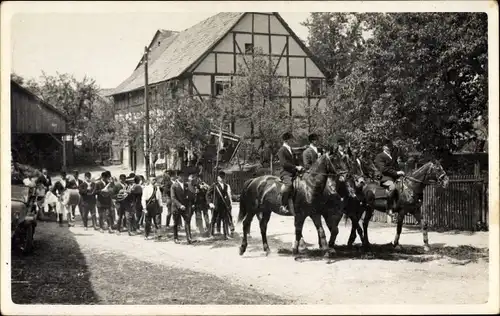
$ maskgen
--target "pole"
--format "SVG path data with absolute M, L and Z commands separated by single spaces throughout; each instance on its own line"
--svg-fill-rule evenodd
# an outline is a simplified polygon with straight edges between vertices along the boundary
M 66 148 L 66 136 L 65 134 L 62 138 L 62 146 L 63 166 L 63 170 L 66 171 L 67 169 L 67 165 Z
M 148 74 L 148 47 L 146 46 L 143 60 L 144 64 L 145 83 L 144 90 L 145 115 L 145 151 L 144 153 L 145 159 L 146 179 L 149 179 L 150 171 L 150 156 L 149 151 L 150 153 L 149 134 L 149 107 Z

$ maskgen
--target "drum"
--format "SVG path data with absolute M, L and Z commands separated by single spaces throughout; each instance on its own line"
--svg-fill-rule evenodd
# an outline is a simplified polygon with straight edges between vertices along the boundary
M 62 201 L 63 205 L 78 205 L 80 201 L 80 195 L 78 189 L 67 189 L 63 194 L 63 196 Z

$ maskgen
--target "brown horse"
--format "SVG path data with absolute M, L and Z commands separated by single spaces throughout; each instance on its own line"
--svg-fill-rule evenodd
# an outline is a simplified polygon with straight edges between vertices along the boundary
M 327 245 L 324 230 L 321 223 L 322 208 L 325 201 L 323 197 L 328 178 L 333 178 L 338 174 L 339 166 L 334 164 L 328 153 L 321 156 L 305 174 L 295 179 L 294 184 L 293 203 L 295 211 L 294 219 L 295 233 L 295 239 L 292 250 L 294 254 L 298 254 L 299 243 L 302 238 L 303 225 L 306 218 L 310 217 L 313 221 L 318 233 L 319 245 L 321 249 L 334 252 L 333 248 L 328 249 L 328 246 L 333 246 L 332 238 Z M 243 255 L 247 247 L 247 237 L 253 217 L 257 215 L 259 219 L 262 239 L 264 251 L 269 254 L 270 250 L 267 241 L 267 225 L 272 212 L 285 216 L 289 215 L 280 213 L 279 209 L 281 198 L 281 188 L 283 184 L 278 177 L 272 176 L 260 176 L 246 182 L 242 191 L 240 198 L 240 209 L 238 218 L 238 222 L 243 222 L 243 239 L 240 248 L 240 255 Z M 337 227 L 333 222 L 333 215 L 327 221 L 329 227 Z
M 439 161 L 429 161 L 410 175 L 399 179 L 396 183 L 396 189 L 397 193 L 394 210 L 397 215 L 397 230 L 393 244 L 396 248 L 399 244 L 399 240 L 405 215 L 409 213 L 413 215 L 418 222 L 420 222 L 423 235 L 424 249 L 426 251 L 430 250 L 428 240 L 427 221 L 422 217 L 421 206 L 424 188 L 433 181 L 438 182 L 443 188 L 447 187 L 449 180 Z M 370 245 L 368 237 L 368 226 L 374 210 L 386 212 L 388 208 L 387 201 L 387 190 L 376 182 L 372 182 L 364 185 L 363 192 L 366 203 L 366 212 L 363 221 L 363 245 L 366 249 Z

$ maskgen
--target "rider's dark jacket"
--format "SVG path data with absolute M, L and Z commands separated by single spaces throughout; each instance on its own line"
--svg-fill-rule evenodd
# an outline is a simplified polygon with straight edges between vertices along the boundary
M 394 181 L 398 178 L 396 166 L 396 157 L 390 157 L 384 152 L 380 152 L 375 158 L 374 162 L 378 170 L 382 177 L 380 181 L 384 182 L 389 180 Z
M 292 153 L 284 146 L 283 146 L 279 149 L 278 153 L 278 157 L 282 168 L 280 175 L 281 176 L 289 176 L 294 177 L 296 173 L 296 167 L 297 165 L 294 157 Z

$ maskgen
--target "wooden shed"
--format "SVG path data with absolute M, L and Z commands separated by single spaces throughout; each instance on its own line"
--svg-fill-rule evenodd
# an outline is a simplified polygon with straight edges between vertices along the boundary
M 67 120 L 64 114 L 53 106 L 45 102 L 39 98 L 33 93 L 16 82 L 11 79 L 11 143 L 12 159 L 17 162 L 27 164 L 38 167 L 45 167 L 54 170 L 65 169 L 67 164 L 65 135 L 67 135 Z

